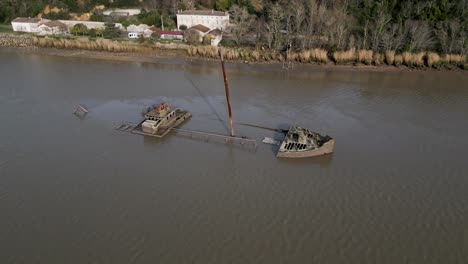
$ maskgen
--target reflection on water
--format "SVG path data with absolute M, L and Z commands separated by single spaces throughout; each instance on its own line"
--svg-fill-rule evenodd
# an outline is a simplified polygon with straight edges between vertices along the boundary
M 374 72 L 332 71 L 303 66 L 292 72 L 281 72 L 277 66 L 228 65 L 234 121 L 284 129 L 292 125 L 300 125 L 334 137 L 337 141 L 334 154 L 311 159 L 279 160 L 275 158 L 277 147 L 260 143 L 263 137 L 281 139 L 281 135 L 271 131 L 236 125 L 236 134 L 256 139 L 259 143 L 256 151 L 174 134 L 162 139 L 148 138 L 115 131 L 115 126 L 121 122 L 138 122 L 145 107 L 162 101 L 192 111 L 193 117 L 183 128 L 227 134 L 227 115 L 222 78 L 218 63 L 180 61 L 158 64 L 114 62 L 41 56 L 0 49 L 0 118 L 2 126 L 0 141 L 0 220 L 0 260 L 5 263 L 345 263 L 463 263 L 466 259 L 468 201 L 465 163 L 468 152 L 468 103 L 467 74 L 463 72 Z M 77 104 L 85 104 L 90 112 L 82 121 L 71 114 Z

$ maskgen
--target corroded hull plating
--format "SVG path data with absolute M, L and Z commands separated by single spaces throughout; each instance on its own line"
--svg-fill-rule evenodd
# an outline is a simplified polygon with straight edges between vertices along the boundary
M 289 129 L 282 142 L 276 156 L 280 158 L 304 158 L 318 156 L 330 153 L 332 153 L 334 148 L 335 140 L 328 136 L 323 136 L 319 134 L 308 129 L 293 126 Z

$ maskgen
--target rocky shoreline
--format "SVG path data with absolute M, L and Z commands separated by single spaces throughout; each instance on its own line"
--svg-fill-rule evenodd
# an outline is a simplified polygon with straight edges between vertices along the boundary
M 24 34 L 4 33 L 0 33 L 0 47 L 20 47 L 24 48 L 25 47 L 32 47 L 33 45 L 33 37 L 30 35 Z

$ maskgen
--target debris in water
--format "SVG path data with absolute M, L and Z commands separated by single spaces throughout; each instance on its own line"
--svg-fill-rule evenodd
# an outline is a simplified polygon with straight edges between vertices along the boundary
M 266 144 L 276 145 L 280 145 L 281 142 L 279 141 L 277 141 L 271 138 L 265 137 L 263 137 L 265 138 L 261 141 Z
M 75 108 L 74 112 L 72 113 L 75 115 L 81 118 L 84 118 L 87 114 L 89 111 L 82 105 L 78 104 Z

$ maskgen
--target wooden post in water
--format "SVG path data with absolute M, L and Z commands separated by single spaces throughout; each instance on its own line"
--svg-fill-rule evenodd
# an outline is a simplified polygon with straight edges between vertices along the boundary
M 234 137 L 233 123 L 232 118 L 232 113 L 231 109 L 229 93 L 227 77 L 226 75 L 224 61 L 223 57 L 222 48 L 219 48 L 219 52 L 222 68 L 224 81 L 226 97 L 227 101 L 228 111 L 229 116 L 230 132 L 231 137 Z

